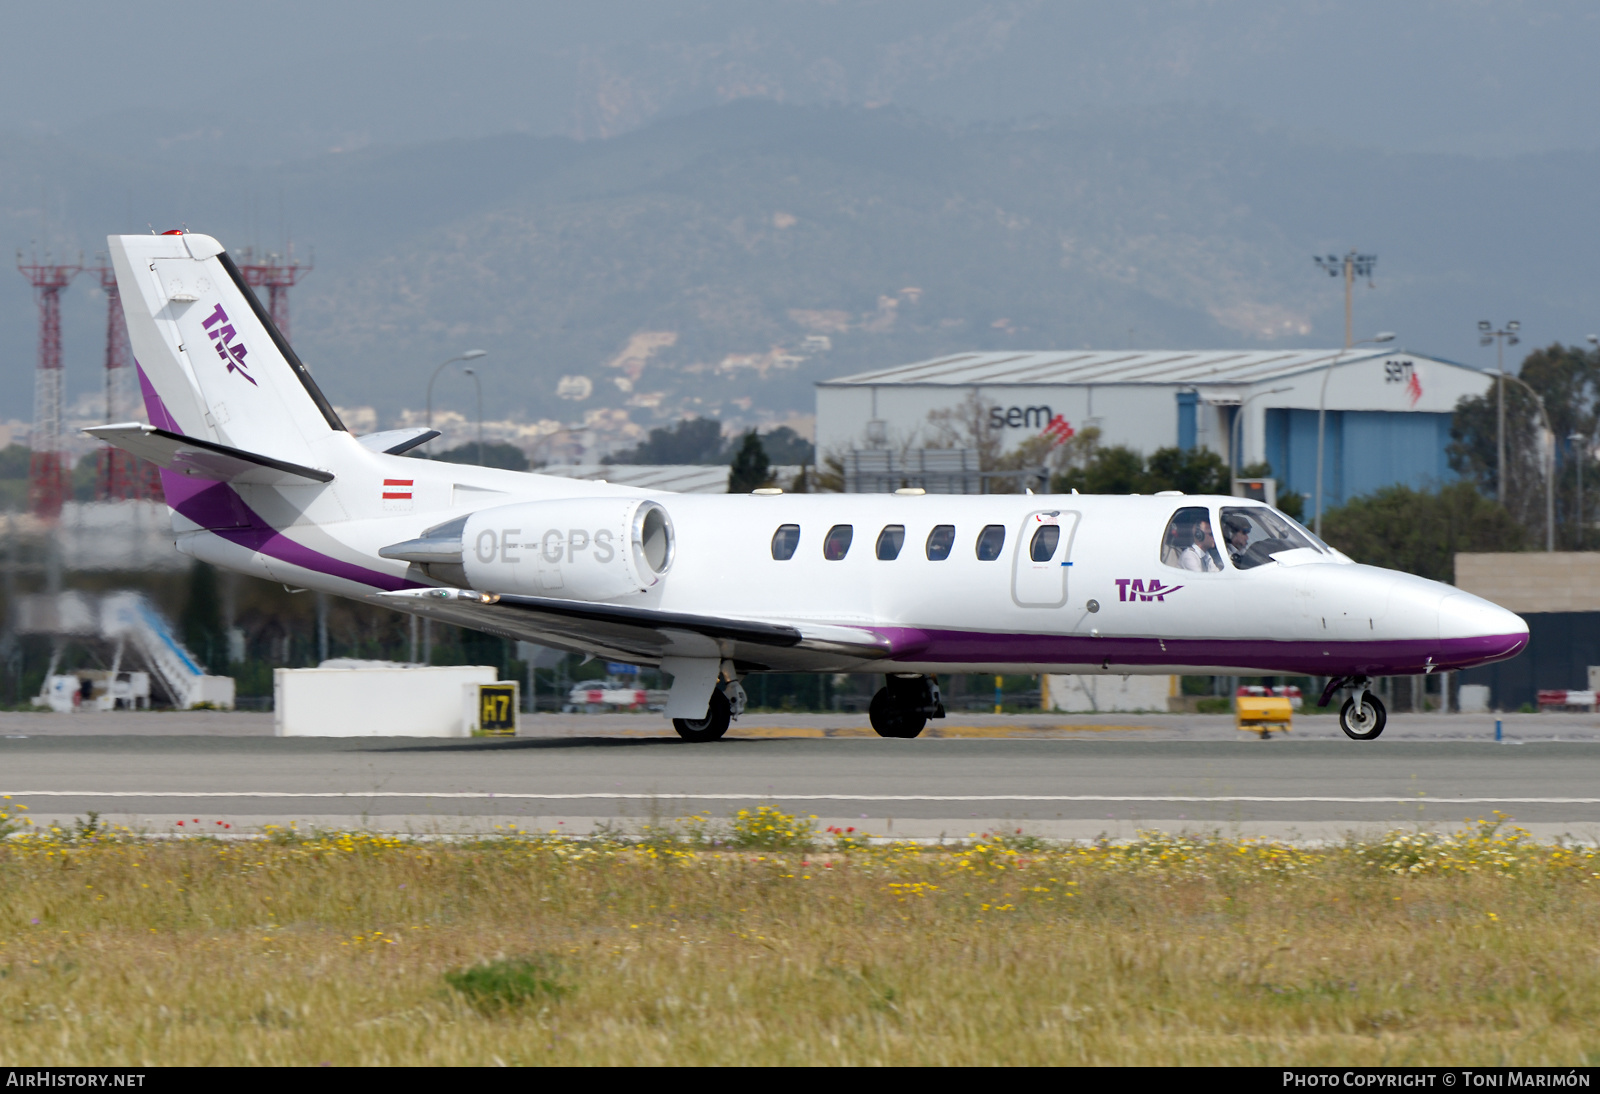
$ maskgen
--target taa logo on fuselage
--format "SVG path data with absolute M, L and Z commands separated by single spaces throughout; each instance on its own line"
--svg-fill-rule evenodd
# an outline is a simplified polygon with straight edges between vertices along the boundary
M 1114 579 L 1119 589 L 1119 602 L 1150 601 L 1154 600 L 1164 602 L 1166 595 L 1174 593 L 1184 586 L 1178 585 L 1163 585 L 1160 579 L 1154 577 L 1147 582 L 1143 579 Z
M 254 386 L 258 386 L 256 380 L 248 373 L 245 359 L 249 350 L 242 343 L 233 341 L 237 333 L 222 305 L 218 304 L 211 315 L 204 320 L 203 324 L 214 344 L 219 357 L 225 362 L 227 371 L 238 373 Z

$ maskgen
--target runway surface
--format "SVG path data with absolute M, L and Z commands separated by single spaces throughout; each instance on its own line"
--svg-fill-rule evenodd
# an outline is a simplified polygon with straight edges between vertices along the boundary
M 827 725 L 744 726 L 746 735 L 698 746 L 660 735 L 660 722 L 636 720 L 610 736 L 562 734 L 504 740 L 270 738 L 270 715 L 138 715 L 150 729 L 137 732 L 89 717 L 0 716 L 0 788 L 42 820 L 71 818 L 93 810 L 148 832 L 253 831 L 268 823 L 428 832 L 491 830 L 498 825 L 583 832 L 600 823 L 635 824 L 704 812 L 722 816 L 764 803 L 881 835 L 930 838 L 1008 827 L 1064 838 L 1124 837 L 1141 827 L 1314 838 L 1418 825 L 1445 829 L 1500 811 L 1540 835 L 1600 839 L 1600 738 L 1594 716 L 1533 716 L 1498 745 L 1481 724 L 1424 715 L 1423 733 L 1402 719 L 1378 742 L 1354 742 L 1339 737 L 1331 719 L 1305 719 L 1292 737 L 1264 741 L 1236 732 L 1227 718 L 1165 724 L 1135 715 L 1081 730 L 1064 729 L 1070 716 L 1055 716 L 1048 725 L 969 723 L 974 734 L 904 741 L 824 734 Z

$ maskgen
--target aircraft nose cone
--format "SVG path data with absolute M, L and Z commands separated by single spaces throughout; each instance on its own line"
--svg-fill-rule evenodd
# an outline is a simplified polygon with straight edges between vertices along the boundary
M 1442 597 L 1439 608 L 1440 638 L 1456 647 L 1457 652 L 1469 658 L 1485 656 L 1495 659 L 1511 656 L 1520 651 L 1528 641 L 1527 623 L 1515 613 L 1474 595 L 1458 592 Z
M 1442 596 L 1439 608 L 1440 634 L 1442 638 L 1526 635 L 1528 629 L 1525 621 L 1521 617 L 1510 611 L 1472 594 L 1458 592 Z

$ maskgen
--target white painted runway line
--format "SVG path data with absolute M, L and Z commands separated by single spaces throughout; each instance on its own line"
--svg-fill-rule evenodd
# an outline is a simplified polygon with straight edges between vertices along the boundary
M 620 793 L 616 792 L 548 793 L 444 791 L 439 792 L 353 791 L 296 792 L 286 791 L 157 791 L 41 790 L 0 790 L 0 794 L 16 798 L 76 798 L 281 799 L 394 799 L 574 801 L 583 800 L 650 801 L 673 800 L 702 801 L 776 801 L 949 802 L 1170 803 L 1209 803 L 1507 805 L 1600 805 L 1600 797 L 1433 797 L 1425 795 L 1402 796 L 1128 795 L 1036 795 L 1014 794 L 942 795 L 759 793 Z

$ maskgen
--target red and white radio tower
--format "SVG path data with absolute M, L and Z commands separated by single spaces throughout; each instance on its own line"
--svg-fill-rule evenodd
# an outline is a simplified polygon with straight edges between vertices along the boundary
M 133 372 L 127 336 L 127 329 L 114 269 L 103 265 L 90 270 L 99 276 L 100 284 L 107 297 L 107 314 L 105 368 L 105 424 L 129 421 L 136 417 Z M 98 498 L 105 501 L 160 497 L 158 483 L 154 482 L 153 465 L 143 465 L 131 453 L 107 445 L 99 454 Z
M 48 255 L 42 264 L 35 255 L 25 262 L 19 250 L 17 257 L 18 268 L 34 287 L 40 311 L 39 362 L 36 377 L 34 422 L 30 442 L 31 449 L 29 501 L 35 515 L 49 521 L 57 520 L 69 491 L 68 468 L 64 465 L 62 427 L 63 381 L 60 318 L 60 293 L 82 268 L 81 262 L 75 265 L 51 264 Z
M 290 341 L 290 328 L 288 302 L 288 289 L 294 286 L 303 276 L 314 268 L 313 262 L 309 261 L 303 265 L 294 257 L 292 241 L 288 246 L 286 256 L 269 253 L 257 262 L 251 249 L 244 249 L 239 269 L 247 284 L 256 288 L 265 287 L 268 291 L 268 313 L 286 342 Z

